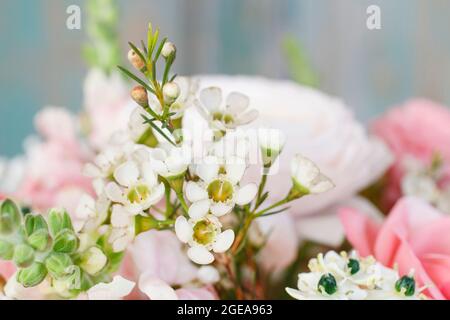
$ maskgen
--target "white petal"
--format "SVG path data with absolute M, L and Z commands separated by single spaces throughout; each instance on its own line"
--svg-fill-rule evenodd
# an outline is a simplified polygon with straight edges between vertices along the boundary
M 216 87 L 212 87 L 204 89 L 200 92 L 200 100 L 202 103 L 207 109 L 211 113 L 219 110 L 222 99 L 222 92 L 220 88 Z
M 161 200 L 164 195 L 165 188 L 162 182 L 155 188 L 153 188 L 151 193 L 149 197 L 146 201 L 146 204 L 149 205 L 153 205 L 157 203 Z
M 97 177 L 101 176 L 101 172 L 99 168 L 96 166 L 90 163 L 89 163 L 85 165 L 83 169 L 83 175 L 90 177 Z
M 142 176 L 146 183 L 147 184 L 152 187 L 156 185 L 158 183 L 157 176 L 154 171 L 150 162 L 145 162 L 141 164 Z
M 189 209 L 188 213 L 191 218 L 195 220 L 201 219 L 203 217 L 208 213 L 210 206 L 210 199 L 205 199 L 207 200 L 203 200 L 195 202 L 189 207 Z
M 114 205 L 112 208 L 111 219 L 111 223 L 113 227 L 119 227 L 117 228 L 129 226 L 130 221 L 130 215 L 129 213 L 123 206 L 119 205 Z
M 153 273 L 147 272 L 140 276 L 139 282 L 139 289 L 144 293 L 152 300 L 178 300 L 177 296 L 174 289 L 165 282 L 158 278 L 152 275 Z
M 217 236 L 214 244 L 213 245 L 213 251 L 217 253 L 221 253 L 225 252 L 230 248 L 234 241 L 235 237 L 234 231 L 230 229 L 223 232 Z
M 124 163 L 117 168 L 116 169 L 114 173 L 114 177 L 120 185 L 128 187 L 130 186 L 138 180 L 139 176 L 139 169 L 137 165 L 134 161 L 129 161 Z
M 188 222 L 186 218 L 182 216 L 180 216 L 176 219 L 175 224 L 175 232 L 178 238 L 181 242 L 185 243 L 189 242 L 192 238 L 193 230 L 191 226 Z
M 187 183 L 185 191 L 187 199 L 191 202 L 195 202 L 201 200 L 207 199 L 208 198 L 208 194 L 206 190 L 201 187 L 196 183 L 192 181 L 191 181 Z
M 190 259 L 195 263 L 202 265 L 206 265 L 212 263 L 214 260 L 214 255 L 205 248 L 206 247 L 200 246 L 196 246 L 188 249 L 187 254 Z
M 87 295 L 89 300 L 114 300 L 122 298 L 130 294 L 135 285 L 135 283 L 124 278 L 120 276 L 115 276 L 112 282 L 108 283 L 100 283 L 94 286 L 87 291 Z
M 249 104 L 249 100 L 248 96 L 245 95 L 237 92 L 231 92 L 228 96 L 226 102 L 227 108 L 230 113 L 235 114 L 239 114 L 243 112 L 248 106 Z
M 259 113 L 258 111 L 253 109 L 243 114 L 238 117 L 237 122 L 240 125 L 244 125 L 249 123 L 257 119 L 259 115 Z
M 122 189 L 114 182 L 109 182 L 105 189 L 105 192 L 109 199 L 110 199 L 114 202 L 118 202 L 121 203 L 125 201 L 125 197 Z
M 217 178 L 219 171 L 220 167 L 219 165 L 219 161 L 216 157 L 210 156 L 203 158 L 203 163 L 197 165 L 196 172 L 199 177 L 205 182 L 209 182 L 214 179 Z
M 251 202 L 255 197 L 257 193 L 257 188 L 256 184 L 252 183 L 251 183 L 239 189 L 236 196 L 235 200 L 236 204 L 241 205 L 245 205 Z
M 233 208 L 233 206 L 232 205 L 228 205 L 224 203 L 218 202 L 220 203 L 214 203 L 211 207 L 210 209 L 212 214 L 218 217 L 220 217 L 230 212 Z
M 331 180 L 329 178 L 322 174 L 320 174 L 318 178 L 316 178 L 315 184 L 310 188 L 310 192 L 314 194 L 322 193 L 330 190 L 334 188 L 335 186 Z
M 226 175 L 228 179 L 229 180 L 234 184 L 238 183 L 242 178 L 246 169 L 246 165 L 245 160 L 239 157 L 236 157 L 232 156 L 234 157 L 229 157 L 226 162 Z
M 198 279 L 205 284 L 212 284 L 218 282 L 220 279 L 220 275 L 216 268 L 212 266 L 203 266 L 199 268 L 197 275 Z

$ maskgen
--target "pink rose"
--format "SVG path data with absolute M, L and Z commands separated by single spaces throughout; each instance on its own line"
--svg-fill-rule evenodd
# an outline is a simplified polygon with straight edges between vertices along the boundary
M 92 193 L 91 180 L 82 174 L 83 165 L 90 159 L 90 154 L 77 139 L 76 120 L 69 112 L 62 108 L 48 107 L 38 114 L 35 121 L 37 130 L 44 140 L 29 143 L 27 149 L 25 170 L 23 180 L 15 194 L 20 200 L 38 210 L 46 210 L 51 207 L 65 207 L 71 214 L 83 192 Z
M 397 265 L 401 274 L 407 274 L 413 268 L 420 286 L 427 285 L 426 294 L 435 299 L 450 299 L 450 216 L 444 215 L 425 202 L 416 198 L 406 197 L 399 200 L 383 223 L 378 223 L 370 219 L 364 214 L 357 210 L 350 208 L 344 208 L 340 210 L 340 217 L 348 239 L 355 249 L 363 256 L 373 255 L 379 262 L 389 267 Z
M 447 166 L 444 170 L 448 172 L 450 178 L 450 109 L 430 101 L 422 99 L 418 99 L 409 101 L 402 106 L 393 109 L 373 123 L 373 129 L 374 133 L 384 140 L 391 149 L 395 156 L 395 162 L 388 174 L 388 185 L 383 200 L 388 207 L 391 207 L 401 195 L 400 183 L 404 174 L 404 161 L 406 156 L 412 156 L 428 165 L 436 151 L 443 158 Z

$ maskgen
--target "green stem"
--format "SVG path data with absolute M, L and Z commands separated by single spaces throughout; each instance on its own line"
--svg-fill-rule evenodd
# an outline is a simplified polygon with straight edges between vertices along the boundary
M 254 209 L 255 212 L 262 203 L 260 203 L 261 201 L 261 197 L 264 191 L 265 186 L 267 181 L 267 175 L 265 172 L 262 176 L 261 181 L 259 185 L 257 196 Z
M 173 208 L 172 205 L 170 197 L 171 193 L 171 189 L 167 181 L 164 181 L 165 191 L 165 196 L 166 208 L 165 217 L 168 218 L 172 215 Z
M 182 193 L 177 193 L 177 197 L 179 200 L 183 209 L 186 213 L 188 212 L 189 208 L 186 202 Z

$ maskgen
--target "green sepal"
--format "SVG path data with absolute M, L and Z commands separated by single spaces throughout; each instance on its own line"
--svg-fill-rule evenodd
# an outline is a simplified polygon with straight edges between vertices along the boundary
M 69 253 L 70 254 L 75 253 L 79 246 L 79 240 L 77 236 L 73 230 L 67 229 L 63 229 L 58 233 L 54 239 L 52 250 L 55 252 L 65 253 Z
M 26 244 L 19 244 L 14 248 L 13 259 L 14 263 L 19 267 L 24 268 L 30 266 L 33 262 L 35 257 L 35 253 L 33 248 L 30 246 Z
M 0 208 L 0 234 L 9 234 L 17 230 L 21 224 L 22 217 L 19 209 L 17 205 L 10 199 L 6 199 L 1 203 Z
M 51 236 L 54 238 L 64 229 L 68 229 L 73 231 L 73 226 L 69 214 L 64 210 L 51 209 L 48 215 L 48 223 Z

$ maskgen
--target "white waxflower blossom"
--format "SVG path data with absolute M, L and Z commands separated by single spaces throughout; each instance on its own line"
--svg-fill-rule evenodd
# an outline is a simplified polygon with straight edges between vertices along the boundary
M 203 216 L 210 211 L 214 215 L 219 217 L 228 213 L 234 208 L 235 204 L 240 205 L 245 205 L 251 202 L 257 194 L 257 186 L 253 182 L 241 187 L 239 183 L 244 175 L 246 168 L 246 164 L 244 159 L 237 157 L 229 157 L 224 160 L 224 164 L 219 158 L 212 156 L 208 156 L 204 158 L 202 163 L 196 166 L 195 173 L 200 179 L 198 182 L 190 181 L 186 184 L 185 192 L 187 198 L 192 204 L 189 210 L 189 214 L 192 218 Z
M 151 163 L 153 169 L 160 175 L 166 178 L 182 176 L 186 172 L 191 161 L 191 156 L 189 148 L 185 147 L 175 147 L 169 146 L 166 150 L 159 148 L 152 150 L 151 155 L 152 160 Z
M 234 129 L 239 126 L 247 124 L 255 120 L 258 116 L 258 111 L 254 110 L 254 109 L 247 111 L 249 104 L 249 98 L 241 93 L 233 92 L 228 95 L 224 105 L 222 102 L 222 92 L 220 88 L 216 87 L 211 87 L 201 90 L 199 100 L 195 100 L 195 103 L 199 112 L 210 124 L 215 129 L 225 131 L 228 129 Z
M 124 278 L 120 276 L 115 276 L 112 281 L 113 282 L 107 283 L 100 283 L 94 286 L 87 291 L 87 298 L 90 300 L 119 300 L 125 297 L 130 294 L 134 287 L 135 283 Z
M 134 225 L 135 221 L 133 215 L 121 205 L 115 205 L 112 207 L 111 218 L 111 227 L 109 236 L 108 241 L 112 246 L 114 252 L 120 252 L 125 250 L 130 243 L 134 240 L 135 236 L 135 229 Z
M 175 231 L 177 236 L 181 242 L 186 243 L 190 246 L 187 252 L 188 257 L 194 262 L 198 264 L 205 265 L 212 263 L 214 260 L 214 255 L 210 252 L 211 250 L 216 253 L 222 253 L 227 251 L 233 243 L 235 238 L 234 231 L 230 229 L 222 231 L 222 225 L 217 217 L 206 212 L 203 216 L 190 216 L 189 220 L 182 216 L 178 217 L 175 223 Z
M 74 215 L 72 215 L 72 221 L 74 228 L 77 232 L 82 230 L 85 231 L 93 231 L 99 226 L 107 219 L 109 210 L 110 208 L 111 202 L 105 194 L 102 193 L 95 199 L 91 196 L 87 194 L 82 195 L 80 199 Z
M 295 189 L 304 194 L 316 194 L 325 192 L 333 188 L 334 186 L 333 182 L 327 177 L 320 172 L 320 170 L 314 162 L 301 155 L 297 154 L 292 160 L 291 165 L 291 173 L 293 180 Z
M 111 201 L 122 204 L 131 214 L 138 214 L 150 208 L 150 206 L 156 204 L 164 196 L 164 185 L 158 182 L 157 176 L 153 170 L 149 161 L 145 161 L 140 163 L 134 160 L 130 160 L 117 167 L 113 174 L 115 181 L 107 184 L 105 188 L 105 192 Z
M 298 300 L 320 300 L 324 299 L 337 300 L 374 300 L 383 299 L 387 300 L 404 299 L 416 300 L 424 298 L 420 292 L 421 290 L 416 288 L 416 284 L 414 278 L 410 275 L 400 277 L 397 271 L 383 266 L 372 257 L 360 258 L 354 251 L 348 256 L 344 251 L 341 254 L 331 251 L 324 255 L 320 253 L 317 258 L 311 259 L 308 266 L 311 272 L 300 273 L 298 279 L 297 289 L 287 288 L 286 290 L 289 295 Z

